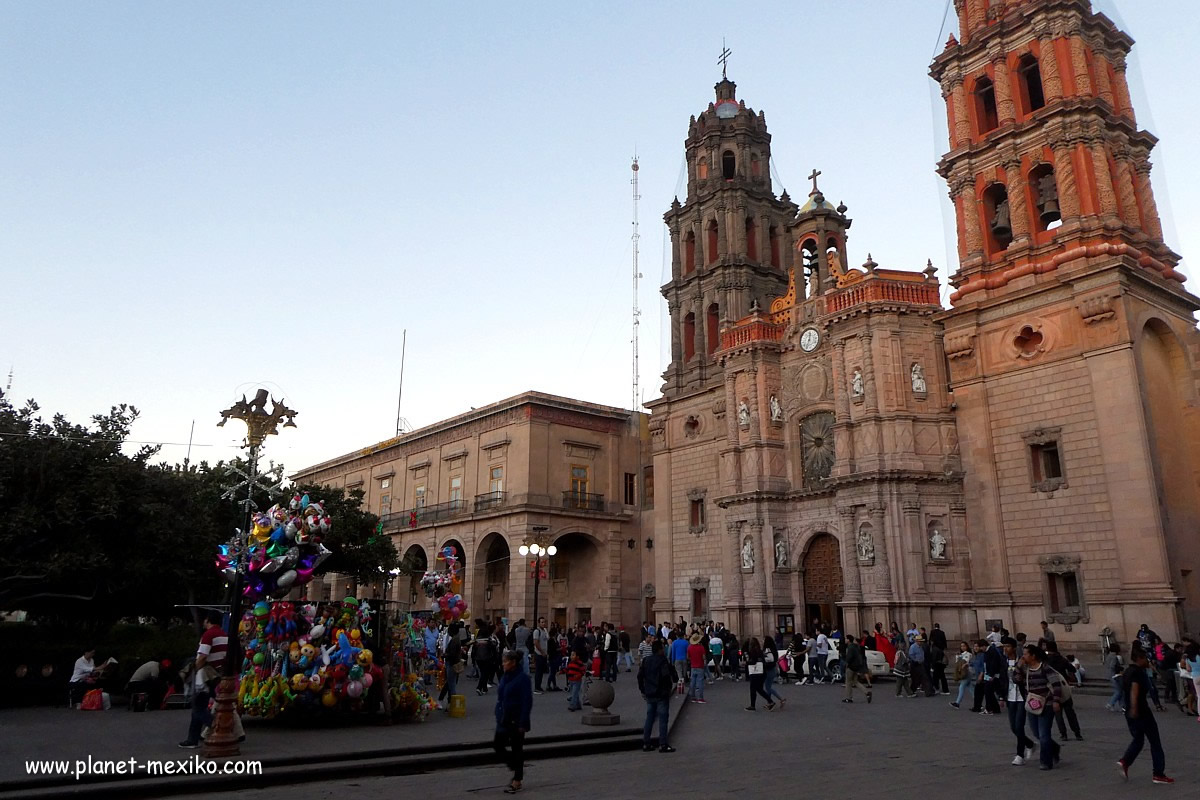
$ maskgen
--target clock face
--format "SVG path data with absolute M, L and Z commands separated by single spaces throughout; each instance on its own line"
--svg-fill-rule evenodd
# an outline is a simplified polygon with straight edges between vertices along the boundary
M 817 348 L 820 339 L 819 332 L 814 328 L 809 328 L 802 333 L 800 340 L 801 348 L 806 352 L 811 352 Z

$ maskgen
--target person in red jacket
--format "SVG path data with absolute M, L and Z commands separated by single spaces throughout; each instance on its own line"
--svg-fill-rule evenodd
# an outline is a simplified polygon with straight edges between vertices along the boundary
M 565 670 L 566 674 L 568 697 L 568 711 L 577 711 L 581 709 L 581 691 L 585 670 L 585 666 L 578 651 L 573 650 Z

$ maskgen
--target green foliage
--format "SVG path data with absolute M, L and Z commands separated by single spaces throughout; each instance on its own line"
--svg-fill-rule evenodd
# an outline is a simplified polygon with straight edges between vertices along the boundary
M 247 517 L 236 501 L 221 497 L 226 486 L 241 479 L 231 477 L 230 466 L 246 469 L 244 461 L 184 467 L 149 464 L 156 448 L 142 448 L 130 456 L 121 451 L 139 411 L 123 404 L 93 418 L 90 426 L 72 424 L 59 414 L 46 422 L 33 400 L 17 410 L 0 391 L 0 507 L 5 508 L 6 524 L 0 528 L 0 610 L 26 610 L 35 619 L 72 627 L 86 637 L 109 629 L 118 619 L 149 618 L 162 625 L 181 615 L 175 606 L 224 603 L 226 587 L 214 564 L 216 547 L 246 525 Z M 323 500 L 334 526 L 325 544 L 334 552 L 319 572 L 338 571 L 367 583 L 396 566 L 397 554 L 389 539 L 375 534 L 379 518 L 361 509 L 362 493 L 322 487 L 302 487 L 316 500 Z M 290 496 L 272 499 L 259 490 L 252 498 L 261 510 Z

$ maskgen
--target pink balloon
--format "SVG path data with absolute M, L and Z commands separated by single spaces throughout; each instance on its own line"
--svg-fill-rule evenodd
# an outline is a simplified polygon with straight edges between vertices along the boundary
M 361 695 L 364 687 L 362 681 L 350 681 L 346 686 L 345 692 L 349 697 L 356 698 Z
M 445 609 L 449 608 L 449 597 L 444 596 L 438 600 L 440 608 Z
M 361 679 L 361 682 L 364 688 L 368 688 L 372 685 L 373 681 L 372 675 L 368 673 L 364 673 Z
M 456 606 L 451 611 L 451 615 L 453 619 L 457 620 L 461 615 L 461 608 Z

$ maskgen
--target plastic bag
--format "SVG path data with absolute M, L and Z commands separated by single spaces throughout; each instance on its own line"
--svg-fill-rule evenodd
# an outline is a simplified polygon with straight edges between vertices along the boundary
M 88 691 L 84 694 L 80 708 L 83 710 L 95 711 L 96 710 L 104 710 L 103 693 L 100 689 L 93 689 Z

